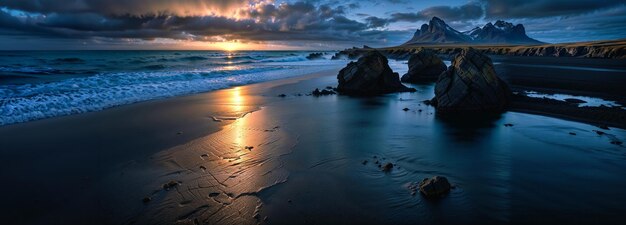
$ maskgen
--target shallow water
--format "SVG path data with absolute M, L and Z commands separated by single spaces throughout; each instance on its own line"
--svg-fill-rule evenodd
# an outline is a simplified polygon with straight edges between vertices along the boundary
M 276 222 L 287 224 L 297 221 L 303 222 L 302 216 L 321 223 L 329 223 L 337 220 L 352 223 L 378 223 L 413 224 L 513 222 L 520 223 L 547 222 L 551 221 L 589 223 L 599 219 L 608 223 L 617 222 L 624 218 L 626 196 L 621 192 L 626 186 L 626 149 L 622 146 L 611 144 L 612 140 L 626 138 L 626 131 L 619 129 L 605 131 L 610 135 L 599 135 L 594 132 L 598 127 L 546 117 L 516 113 L 506 113 L 496 118 L 463 118 L 449 119 L 436 116 L 433 108 L 423 105 L 421 101 L 432 97 L 432 85 L 416 86 L 418 93 L 394 94 L 376 98 L 353 98 L 342 96 L 323 97 L 316 99 L 295 99 L 285 105 L 301 108 L 300 114 L 277 113 L 290 122 L 283 128 L 298 135 L 298 143 L 291 154 L 285 157 L 285 169 L 290 172 L 289 181 L 276 187 L 276 191 L 266 195 L 268 213 Z M 412 197 L 407 185 L 435 175 L 445 175 L 457 188 L 441 200 L 429 201 L 418 195 Z M 395 163 L 396 167 L 389 173 L 381 172 L 375 161 Z M 292 199 L 294 206 L 284 207 L 284 199 Z M 300 121 L 309 117 L 321 122 Z M 504 123 L 512 123 L 514 127 L 505 127 Z M 412 110 L 404 112 L 405 107 Z
M 592 107 L 598 107 L 604 105 L 604 106 L 613 107 L 615 106 L 620 107 L 624 107 L 618 103 L 614 101 L 606 100 L 599 98 L 592 97 L 586 96 L 582 96 L 563 94 L 549 94 L 541 93 L 533 91 L 525 91 L 525 95 L 536 98 L 545 98 L 554 99 L 562 101 L 566 99 L 578 99 L 586 102 L 578 104 L 579 107 L 583 107 L 587 106 Z
M 412 85 L 418 92 L 363 98 L 343 96 L 297 96 L 302 91 L 333 84 L 335 78 L 331 76 L 301 83 L 295 91 L 292 84 L 274 88 L 268 96 L 284 93 L 288 95 L 237 121 L 220 132 L 168 151 L 182 159 L 189 156 L 195 160 L 176 160 L 178 170 L 188 172 L 168 175 L 168 179 L 183 179 L 183 195 L 205 208 L 179 207 L 174 214 L 193 211 L 201 222 L 216 222 L 223 218 L 223 213 L 213 214 L 216 207 L 200 204 L 213 187 L 221 193 L 234 193 L 226 213 L 236 209 L 241 212 L 232 220 L 247 223 L 266 222 L 274 224 L 436 224 L 513 223 L 517 224 L 562 223 L 593 224 L 598 221 L 608 224 L 619 224 L 624 218 L 626 196 L 622 193 L 626 186 L 626 148 L 609 142 L 626 139 L 626 131 L 612 127 L 603 136 L 596 133 L 600 128 L 585 124 L 541 116 L 509 112 L 496 117 L 476 118 L 445 118 L 435 115 L 435 109 L 420 102 L 433 97 L 433 85 Z M 409 185 L 435 175 L 446 176 L 456 188 L 447 196 L 438 200 L 431 200 L 412 194 Z M 190 189 L 185 184 L 195 187 L 199 183 L 218 179 L 196 168 L 205 164 L 208 171 L 217 171 L 224 181 L 240 181 L 242 185 L 224 185 L 208 186 L 200 190 Z M 247 153 L 235 162 L 227 161 L 225 149 Z M 213 169 L 207 161 L 199 159 L 203 153 L 224 164 Z M 174 198 L 158 207 L 173 207 L 186 198 Z M 395 165 L 391 172 L 382 172 L 378 164 L 390 162 Z M 246 96 L 237 96 L 239 104 L 246 103 Z M 243 150 L 246 145 L 255 146 L 251 152 Z M 179 223 L 191 219 L 185 216 Z

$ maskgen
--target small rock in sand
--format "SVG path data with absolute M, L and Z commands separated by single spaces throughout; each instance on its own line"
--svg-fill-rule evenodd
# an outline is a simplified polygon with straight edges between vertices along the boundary
M 424 196 L 429 197 L 438 197 L 442 196 L 446 194 L 450 191 L 451 187 L 450 183 L 448 182 L 447 178 L 446 178 L 442 176 L 435 176 L 431 178 L 426 178 L 422 181 L 419 183 L 419 187 L 420 191 Z
M 286 94 L 281 94 L 277 96 L 283 98 L 287 96 Z
M 577 134 L 573 132 L 569 132 L 570 135 L 575 135 Z
M 586 101 L 574 98 L 565 98 L 567 99 L 563 99 L 565 100 L 563 101 L 574 104 L 578 104 L 587 103 Z
M 404 108 L 403 111 L 409 111 L 411 109 L 407 108 Z
M 383 167 L 382 165 L 382 171 L 387 172 L 391 171 L 393 168 L 393 164 L 391 163 L 386 163 L 386 165 L 385 163 Z
M 164 183 L 162 187 L 164 188 L 162 189 L 168 190 L 179 185 L 179 182 L 175 181 L 169 181 L 169 182 L 165 184 Z
M 623 142 L 618 140 L 614 140 L 610 142 L 611 144 L 618 145 L 622 145 L 623 143 Z
M 251 146 L 247 146 L 243 147 L 247 150 L 251 150 L 250 151 L 255 147 Z
M 320 91 L 317 87 L 311 94 L 314 96 L 321 96 L 332 95 L 336 94 L 336 92 L 332 90 L 332 86 L 331 89 L 324 89 Z
M 511 127 L 514 125 L 512 124 L 508 123 L 503 125 L 506 127 Z
M 428 100 L 424 100 L 423 102 L 425 105 L 432 106 L 436 107 L 437 106 L 437 102 L 435 101 Z
M 363 160 L 362 163 L 364 165 L 365 165 L 369 162 L 367 160 Z

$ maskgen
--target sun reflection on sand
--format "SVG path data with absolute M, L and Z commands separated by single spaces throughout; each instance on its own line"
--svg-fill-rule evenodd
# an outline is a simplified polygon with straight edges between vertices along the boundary
M 237 148 L 245 148 L 245 141 L 244 137 L 246 122 L 247 120 L 239 119 L 232 124 L 234 132 L 234 143 Z M 241 87 L 235 87 L 232 91 L 232 96 L 230 99 L 230 104 L 233 110 L 233 111 L 240 112 L 245 108 L 242 105 L 244 104 L 245 100 L 241 93 Z M 236 151 L 239 157 L 239 161 L 245 155 L 245 151 Z
M 283 169 L 280 157 L 290 153 L 296 139 L 282 130 L 275 117 L 266 110 L 258 110 L 243 117 L 246 113 L 254 110 L 255 96 L 248 94 L 246 87 L 236 87 L 218 92 L 221 101 L 212 107 L 219 107 L 230 115 L 239 115 L 230 117 L 223 117 L 225 125 L 221 131 L 193 140 L 186 144 L 169 149 L 160 153 L 156 158 L 167 168 L 172 169 L 163 172 L 164 176 L 161 182 L 165 183 L 169 180 L 177 181 L 176 192 L 157 192 L 151 196 L 156 199 L 162 198 L 160 204 L 171 208 L 166 213 L 166 217 L 179 218 L 184 221 L 193 221 L 197 220 L 209 224 L 219 223 L 222 218 L 234 215 L 244 224 L 254 224 L 260 222 L 259 209 L 262 203 L 258 197 L 258 193 L 267 188 L 286 182 L 289 173 Z M 151 222 L 155 219 L 148 217 L 142 219 Z M 197 212 L 189 215 L 190 211 Z
M 230 105 L 232 106 L 233 110 L 233 111 L 240 112 L 243 110 L 244 98 L 241 93 L 241 87 L 234 87 L 232 91 L 232 95 L 230 99 Z

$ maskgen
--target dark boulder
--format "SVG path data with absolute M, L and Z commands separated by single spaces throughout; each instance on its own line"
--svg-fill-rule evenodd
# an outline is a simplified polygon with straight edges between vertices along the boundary
M 314 91 L 311 92 L 311 95 L 319 97 L 320 96 L 333 95 L 337 93 L 332 90 L 332 86 L 331 89 L 324 89 L 320 91 L 317 87 Z
M 431 178 L 426 178 L 422 181 L 419 184 L 419 189 L 422 194 L 427 197 L 439 197 L 448 193 L 452 187 L 448 181 L 447 178 L 440 176 L 435 176 Z
M 373 95 L 397 92 L 412 92 L 416 91 L 415 89 L 406 87 L 400 82 L 398 73 L 394 73 L 389 66 L 387 58 L 378 51 L 372 51 L 359 58 L 357 62 L 351 62 L 344 68 L 340 71 L 337 77 L 338 81 L 337 91 L 343 94 L 354 95 Z
M 435 87 L 435 98 L 431 101 L 436 101 L 437 112 L 498 112 L 504 110 L 510 101 L 511 92 L 505 82 L 500 79 L 497 75 L 492 62 L 490 58 L 484 54 L 471 48 L 463 50 L 455 57 L 451 67 L 445 72 L 440 75 Z
M 422 50 L 415 54 L 412 54 L 409 58 L 408 65 L 409 69 L 407 73 L 401 77 L 401 81 L 404 82 L 412 83 L 430 81 L 436 81 L 439 76 L 442 72 L 446 71 L 447 68 L 444 62 L 432 51 L 426 50 Z
M 391 171 L 393 168 L 394 167 L 392 163 L 387 163 L 385 164 L 381 167 L 381 169 L 382 171 L 387 172 Z
M 324 55 L 324 53 L 310 53 L 306 58 L 310 60 L 323 59 Z

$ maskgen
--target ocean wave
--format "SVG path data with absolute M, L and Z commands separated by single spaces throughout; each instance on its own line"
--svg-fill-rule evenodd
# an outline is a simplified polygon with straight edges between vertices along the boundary
M 52 68 L 48 68 L 26 67 L 0 67 L 0 72 L 11 73 L 21 74 L 38 75 L 42 75 L 65 74 L 69 74 L 67 75 L 76 74 L 92 74 L 96 73 L 95 71 L 87 70 L 61 70 Z
M 53 62 L 60 63 L 83 63 L 86 61 L 80 58 L 74 57 L 69 57 L 67 58 L 57 58 L 53 60 Z
M 256 59 L 250 56 L 232 56 L 228 55 L 226 56 L 222 56 L 219 58 L 226 60 L 233 60 L 250 59 Z
M 201 56 L 186 56 L 188 57 L 184 57 L 180 58 L 180 60 L 187 61 L 192 61 L 207 60 L 208 58 Z
M 150 65 L 142 67 L 140 68 L 151 70 L 160 70 L 168 68 L 164 65 L 158 64 L 156 65 Z
M 149 100 L 196 93 L 226 88 L 237 85 L 242 85 L 302 75 L 333 68 L 337 65 L 328 65 L 324 66 L 294 67 L 287 66 L 251 67 L 239 70 L 191 71 L 156 71 L 98 74 L 87 77 L 73 78 L 50 83 L 3 86 L 0 87 L 0 125 L 4 125 L 52 117 L 100 110 L 111 107 Z
M 307 61 L 308 59 L 304 56 L 288 56 L 290 57 L 272 58 L 271 58 L 259 60 L 259 62 L 292 62 Z

